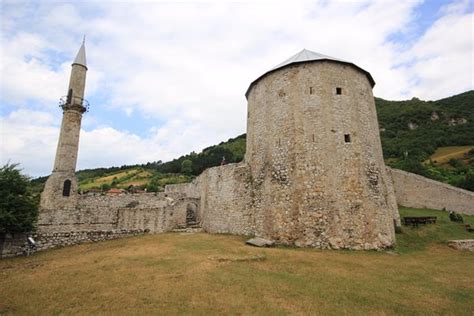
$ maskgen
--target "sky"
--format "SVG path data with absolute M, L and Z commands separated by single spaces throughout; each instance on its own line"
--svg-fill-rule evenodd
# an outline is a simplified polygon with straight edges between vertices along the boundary
M 416 97 L 426 100 L 436 100 L 473 89 L 474 37 L 473 1 L 416 0 L 306 1 L 186 1 L 16 1 L 0 0 L 0 163 L 19 163 L 25 174 L 34 177 L 48 175 L 52 170 L 62 116 L 58 103 L 60 97 L 66 95 L 72 62 L 85 34 L 88 69 L 85 97 L 90 103 L 90 111 L 84 114 L 80 138 L 78 169 L 117 166 L 162 160 L 166 161 L 246 133 L 246 100 L 244 94 L 250 83 L 271 68 L 305 48 L 320 53 L 352 62 L 370 72 L 375 79 L 374 96 L 392 100 L 410 99 Z

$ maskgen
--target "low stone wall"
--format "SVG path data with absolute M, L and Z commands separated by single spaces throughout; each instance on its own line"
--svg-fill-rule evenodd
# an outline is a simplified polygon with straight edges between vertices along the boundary
M 148 230 L 136 229 L 138 230 L 124 230 L 92 231 L 84 231 L 64 232 L 60 232 L 37 234 L 32 234 L 37 244 L 37 251 L 58 247 L 68 246 L 85 243 L 102 241 L 126 237 L 140 235 L 148 233 Z
M 36 243 L 36 251 L 40 251 L 52 248 L 68 246 L 85 243 L 96 242 L 144 234 L 150 231 L 141 229 L 133 230 L 127 230 L 124 229 L 120 230 L 94 231 L 80 231 L 62 232 L 42 233 L 20 234 L 4 234 L 0 235 L 0 258 L 4 258 L 18 256 L 25 254 L 27 247 L 27 237 L 31 236 Z
M 22 233 L 12 234 L 0 234 L 0 258 L 3 258 L 17 256 L 23 254 L 24 247 L 26 242 L 27 235 Z
M 458 188 L 414 174 L 397 169 L 387 168 L 392 176 L 397 203 L 406 207 L 421 208 L 427 208 L 441 210 L 453 211 L 464 214 L 474 215 L 474 192 L 469 191 Z
M 141 230 L 148 230 L 153 233 L 161 232 L 170 230 L 177 226 L 185 224 L 186 218 L 186 205 L 189 200 L 194 200 L 178 194 L 152 193 L 144 194 L 123 194 L 114 196 L 100 195 L 78 195 L 77 203 L 74 207 L 58 209 L 41 209 L 38 221 L 38 233 L 85 231 Z

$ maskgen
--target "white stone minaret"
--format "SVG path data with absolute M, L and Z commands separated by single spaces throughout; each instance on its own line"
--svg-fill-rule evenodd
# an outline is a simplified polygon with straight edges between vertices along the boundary
M 50 209 L 59 207 L 63 208 L 74 207 L 77 201 L 77 180 L 75 175 L 82 115 L 88 108 L 88 103 L 84 98 L 85 85 L 87 69 L 84 40 L 72 65 L 72 67 L 67 96 L 61 98 L 60 106 L 63 110 L 63 117 L 53 170 L 45 185 L 41 198 L 41 208 Z

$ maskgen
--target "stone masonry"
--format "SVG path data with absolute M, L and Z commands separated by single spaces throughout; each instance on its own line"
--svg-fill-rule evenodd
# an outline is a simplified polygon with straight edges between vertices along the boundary
M 401 170 L 388 168 L 393 180 L 397 202 L 401 205 L 408 207 L 419 208 L 426 208 L 450 211 L 454 211 L 463 214 L 474 215 L 474 192 L 459 188 L 414 174 Z

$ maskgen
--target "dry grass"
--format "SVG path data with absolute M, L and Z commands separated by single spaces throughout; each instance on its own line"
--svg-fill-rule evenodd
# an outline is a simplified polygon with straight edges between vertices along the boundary
M 468 152 L 472 149 L 474 148 L 474 146 L 450 146 L 446 147 L 442 147 L 438 148 L 432 156 L 425 162 L 429 162 L 430 160 L 439 164 L 447 163 L 450 159 L 461 159 L 461 161 L 464 157 L 464 154 Z
M 474 315 L 474 254 L 452 250 L 442 243 L 434 242 L 424 249 L 404 252 L 325 251 L 308 249 L 276 248 L 262 249 L 244 245 L 244 237 L 221 235 L 168 233 L 159 235 L 150 235 L 93 244 L 88 244 L 43 252 L 30 257 L 0 260 L 0 314 L 223 314 L 330 314 L 373 315 L 430 314 Z M 432 228 L 420 228 L 420 234 L 425 234 Z M 414 232 L 408 232 L 412 240 Z

